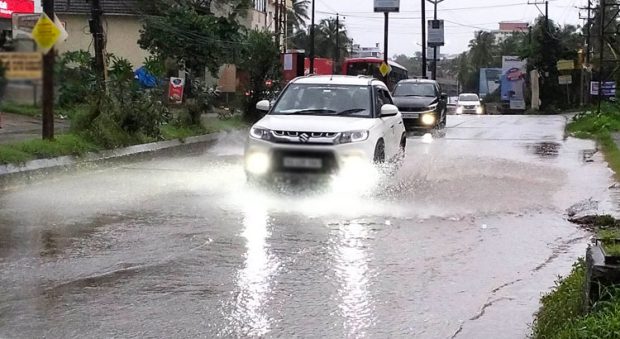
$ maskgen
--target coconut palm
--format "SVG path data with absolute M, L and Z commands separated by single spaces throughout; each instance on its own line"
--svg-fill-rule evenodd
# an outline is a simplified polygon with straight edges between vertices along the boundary
M 287 25 L 296 31 L 306 27 L 307 26 L 306 21 L 310 19 L 308 12 L 308 8 L 311 3 L 310 0 L 293 0 L 292 7 L 288 9 L 287 18 Z

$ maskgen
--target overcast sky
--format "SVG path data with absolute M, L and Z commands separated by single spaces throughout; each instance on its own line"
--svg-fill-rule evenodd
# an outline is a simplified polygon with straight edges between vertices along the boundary
M 438 17 L 445 20 L 445 33 L 446 45 L 440 53 L 455 54 L 466 50 L 468 43 L 475 31 L 480 29 L 491 30 L 497 29 L 499 21 L 519 21 L 532 22 L 540 13 L 535 5 L 528 5 L 528 0 L 445 0 L 439 4 Z M 351 37 L 362 46 L 374 46 L 378 41 L 383 47 L 383 13 L 373 13 L 373 0 L 315 0 L 317 22 L 322 18 L 326 18 L 337 12 L 345 17 L 344 21 Z M 400 13 L 390 14 L 390 34 L 388 55 L 401 54 L 411 55 L 420 50 L 421 36 L 421 0 L 400 0 L 401 6 Z M 550 0 L 549 5 L 550 18 L 561 24 L 580 24 L 578 7 L 587 6 L 587 0 Z M 433 12 L 433 5 L 427 2 L 427 19 L 432 18 Z M 544 4 L 538 7 L 544 12 Z

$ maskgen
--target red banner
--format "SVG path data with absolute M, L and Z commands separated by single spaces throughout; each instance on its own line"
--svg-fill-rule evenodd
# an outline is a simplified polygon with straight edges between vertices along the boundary
M 169 98 L 170 102 L 179 104 L 183 102 L 183 95 L 185 83 L 185 80 L 181 78 L 172 77 L 171 79 L 170 77 L 169 92 Z
M 13 13 L 34 13 L 35 8 L 35 4 L 34 0 L 0 0 L 0 18 L 11 18 Z

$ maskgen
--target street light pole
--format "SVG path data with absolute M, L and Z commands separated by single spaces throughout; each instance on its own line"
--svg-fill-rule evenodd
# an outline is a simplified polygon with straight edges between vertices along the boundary
M 335 75 L 338 69 L 338 66 L 340 62 L 340 47 L 339 32 L 340 34 L 339 27 L 339 15 L 340 14 L 336 13 L 336 44 L 335 59 L 333 72 Z
M 433 61 L 432 66 L 433 64 L 432 71 L 432 79 L 436 81 L 437 65 L 437 46 L 433 46 Z M 427 0 L 430 2 L 434 4 L 434 21 L 438 20 L 438 15 L 437 11 L 438 3 L 445 1 L 443 0 Z
M 309 74 L 314 74 L 315 44 L 315 0 L 312 0 L 311 26 L 310 31 L 310 41 L 311 39 L 310 46 L 310 65 Z

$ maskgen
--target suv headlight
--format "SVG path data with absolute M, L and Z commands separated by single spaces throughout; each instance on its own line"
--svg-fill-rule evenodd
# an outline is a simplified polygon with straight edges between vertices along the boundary
M 342 132 L 336 140 L 337 145 L 338 144 L 342 144 L 358 142 L 364 141 L 368 139 L 369 135 L 369 131 L 350 131 L 348 132 Z
M 270 140 L 271 136 L 271 130 L 259 127 L 252 127 L 250 131 L 250 135 L 252 138 L 266 140 Z

